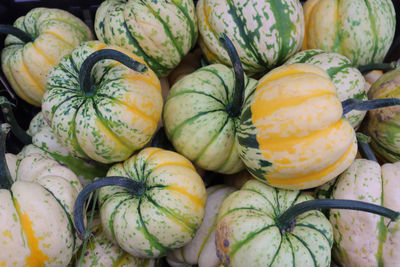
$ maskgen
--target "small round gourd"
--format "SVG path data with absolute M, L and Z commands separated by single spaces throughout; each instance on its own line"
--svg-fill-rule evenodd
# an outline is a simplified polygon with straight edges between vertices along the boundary
M 5 25 L 0 25 L 0 33 L 10 33 L 6 38 L 4 48 L 1 55 L 1 61 L 2 69 L 7 79 L 16 93 L 23 99 L 29 103 L 36 106 L 40 106 L 42 97 L 46 89 L 46 80 L 49 72 L 54 66 L 58 64 L 62 57 L 68 54 L 78 45 L 93 38 L 90 30 L 83 21 L 71 14 L 63 10 L 46 8 L 34 8 L 28 12 L 25 16 L 19 17 L 14 23 L 14 29 Z
M 294 64 L 280 67 L 270 72 L 261 79 L 257 86 L 244 103 L 237 137 L 239 143 L 240 155 L 249 171 L 254 177 L 275 187 L 291 189 L 302 189 L 316 187 L 334 178 L 346 169 L 352 162 L 356 156 L 357 146 L 354 129 L 346 119 L 342 118 L 343 111 L 342 106 L 336 95 L 336 89 L 327 73 L 319 67 L 306 64 Z
M 219 41 L 220 34 L 225 33 L 237 48 L 240 59 L 243 65 L 244 70 L 249 73 L 261 73 L 283 63 L 300 49 L 304 35 L 304 24 L 303 11 L 299 0 L 281 0 L 275 1 L 269 0 L 259 1 L 255 0 L 245 1 L 225 1 L 199 0 L 196 7 L 200 35 L 199 43 L 203 53 L 211 63 L 221 63 L 230 66 L 231 64 L 228 54 L 225 50 L 223 45 Z
M 337 90 L 337 95 L 340 101 L 352 98 L 360 100 L 368 100 L 366 86 L 366 81 L 361 73 L 357 68 L 353 67 L 351 61 L 342 55 L 335 53 L 329 53 L 322 50 L 314 49 L 298 52 L 286 62 L 285 65 L 297 63 L 302 63 L 311 64 L 319 67 L 326 71 L 332 80 L 333 83 Z M 351 125 L 356 129 L 357 129 L 366 115 L 366 111 L 353 110 L 343 116 L 351 123 Z
M 122 47 L 133 53 L 145 61 L 154 72 L 161 77 L 165 76 L 178 65 L 184 55 L 196 44 L 198 32 L 193 0 L 168 1 L 132 0 L 123 1 L 119 0 L 105 0 L 96 11 L 95 23 L 95 31 L 99 40 L 110 45 L 114 45 Z
M 341 54 L 347 57 L 356 66 L 364 65 L 370 63 L 375 63 L 382 62 L 391 45 L 394 37 L 396 20 L 394 7 L 391 0 L 344 0 L 340 1 L 332 0 L 308 0 L 304 5 L 304 15 L 306 24 L 305 29 L 305 35 L 302 49 L 321 49 L 328 52 L 332 52 Z
M 197 264 L 200 267 L 217 267 L 220 263 L 216 255 L 215 238 L 216 219 L 222 202 L 233 192 L 237 189 L 223 185 L 216 185 L 207 188 L 207 203 L 205 209 L 205 215 L 201 225 L 192 241 L 185 246 L 168 254 L 167 259 L 168 263 L 173 267 L 177 267 L 195 265 Z
M 80 45 L 68 56 L 64 58 L 50 73 L 47 86 L 47 91 L 43 97 L 42 112 L 57 138 L 73 155 L 87 159 L 91 159 L 103 163 L 110 163 L 125 160 L 135 151 L 141 148 L 149 141 L 156 130 L 158 121 L 161 117 L 162 101 L 160 81 L 152 70 L 146 67 L 138 57 L 118 47 L 108 46 L 97 41 L 92 41 Z M 102 59 L 110 59 L 119 60 L 122 64 L 116 61 Z
M 130 254 L 137 257 L 152 258 L 162 257 L 172 250 L 183 246 L 192 240 L 203 219 L 206 199 L 206 190 L 202 180 L 189 160 L 174 152 L 151 147 L 144 149 L 122 163 L 117 164 L 110 168 L 107 175 L 112 176 L 96 180 L 84 188 L 79 195 L 75 204 L 75 224 L 80 237 L 85 238 L 83 219 L 83 209 L 85 200 L 91 192 L 99 188 L 100 212 L 102 227 L 107 237 L 113 241 Z

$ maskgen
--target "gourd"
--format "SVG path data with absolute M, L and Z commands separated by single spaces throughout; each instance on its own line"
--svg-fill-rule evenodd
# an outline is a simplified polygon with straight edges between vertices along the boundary
M 285 64 L 303 63 L 310 64 L 320 67 L 327 72 L 337 90 L 337 95 L 340 101 L 343 101 L 350 98 L 354 98 L 360 100 L 368 100 L 366 88 L 366 82 L 360 71 L 357 68 L 353 67 L 351 61 L 342 55 L 335 53 L 329 53 L 322 50 L 314 49 L 299 52 L 289 59 Z M 343 116 L 351 123 L 351 125 L 356 129 L 357 129 L 366 115 L 366 111 L 360 111 L 354 110 Z
M 9 34 L 5 40 L 5 47 L 2 52 L 1 57 L 2 69 L 7 79 L 16 93 L 23 99 L 29 103 L 36 106 L 40 106 L 42 97 L 46 89 L 46 82 L 47 76 L 52 67 L 58 64 L 62 57 L 68 54 L 78 45 L 93 38 L 91 31 L 80 19 L 69 13 L 63 10 L 46 8 L 34 8 L 28 12 L 25 16 L 20 17 L 15 21 L 13 26 L 5 25 L 0 25 L 0 33 L 5 33 Z
M 236 173 L 244 168 L 237 149 L 236 130 L 240 118 L 241 98 L 246 98 L 248 93 L 256 86 L 256 80 L 248 78 L 244 75 L 240 62 L 233 45 L 228 38 L 222 38 L 221 42 L 223 41 L 228 49 L 234 65 L 234 70 L 220 64 L 214 64 L 199 69 L 193 73 L 186 76 L 173 85 L 167 97 L 163 112 L 163 118 L 166 134 L 177 151 L 203 169 L 228 174 Z
M 333 254 L 336 261 L 343 266 L 396 266 L 400 260 L 400 255 L 397 253 L 400 249 L 400 221 L 389 223 L 389 221 L 380 216 L 362 213 L 358 211 L 345 211 L 331 210 L 329 217 L 333 227 L 335 245 L 333 248 Z M 340 175 L 330 189 L 331 192 L 330 197 L 334 199 L 349 199 L 360 200 L 400 211 L 400 198 L 398 192 L 400 185 L 400 162 L 389 164 L 379 165 L 373 153 L 367 143 L 361 143 L 360 147 L 367 159 L 356 159 L 345 172 Z
M 87 245 L 82 259 L 79 258 L 76 262 L 75 267 L 107 267 L 111 266 L 116 267 L 151 267 L 160 266 L 159 260 L 147 259 L 138 258 L 131 255 L 121 249 L 105 236 L 104 232 L 101 227 L 100 218 L 96 217 L 93 221 L 92 228 L 93 235 Z
M 110 163 L 125 160 L 135 151 L 141 148 L 149 141 L 156 130 L 158 121 L 161 117 L 162 105 L 162 100 L 160 83 L 154 72 L 144 65 L 142 60 L 118 47 L 108 46 L 102 43 L 94 41 L 80 45 L 68 56 L 64 58 L 50 73 L 47 86 L 47 90 L 43 98 L 42 111 L 44 117 L 61 143 L 75 156 L 104 163 Z M 105 60 L 103 59 L 112 59 L 118 61 Z
M 378 63 L 382 62 L 392 43 L 394 37 L 396 21 L 394 7 L 392 1 L 388 0 L 345 0 L 341 1 L 329 0 L 308 0 L 304 5 L 305 29 L 305 35 L 302 49 L 321 49 L 328 52 L 332 52 L 341 54 L 347 57 L 356 66 L 364 65 L 370 63 Z
M 162 77 L 167 75 L 170 71 L 176 67 L 182 59 L 196 43 L 198 32 L 194 4 L 192 0 L 170 1 L 149 1 L 129 0 L 125 1 L 115 0 L 105 0 L 96 11 L 95 23 L 95 31 L 99 40 L 110 45 L 114 45 L 122 47 L 140 57 L 158 75 Z
M 196 7 L 200 35 L 199 42 L 201 48 L 208 61 L 212 63 L 221 63 L 230 66 L 229 56 L 224 47 L 219 41 L 220 34 L 225 33 L 233 43 L 237 50 L 245 71 L 249 73 L 262 73 L 278 65 L 282 64 L 291 56 L 299 50 L 303 41 L 304 33 L 304 20 L 302 7 L 300 1 L 296 0 L 260 1 L 253 0 L 240 2 L 234 1 L 223 1 L 199 0 Z
M 55 136 L 52 130 L 44 119 L 42 114 L 40 111 L 31 121 L 28 130 L 25 132 L 18 124 L 8 100 L 3 97 L 0 97 L 0 105 L 8 123 L 12 124 L 12 131 L 21 142 L 25 143 L 25 145 L 17 156 L 20 159 L 32 154 L 40 154 L 44 156 L 52 158 L 65 165 L 77 175 L 82 185 L 86 185 L 96 177 L 104 176 L 108 169 L 106 165 L 100 164 L 93 161 L 89 161 L 73 156 L 61 143 Z
M 150 147 L 142 150 L 127 160 L 111 167 L 107 174 L 108 177 L 96 180 L 85 187 L 80 193 L 76 201 L 74 209 L 74 219 L 78 234 L 81 239 L 85 239 L 89 233 L 85 233 L 82 213 L 85 200 L 91 192 L 99 188 L 100 214 L 102 227 L 107 237 L 120 246 L 124 250 L 135 257 L 152 258 L 162 257 L 172 250 L 183 246 L 192 240 L 203 219 L 206 199 L 206 190 L 202 179 L 196 172 L 189 160 L 174 152 Z
M 73 221 L 73 208 L 75 199 L 82 187 L 78 179 L 74 173 L 54 160 L 38 154 L 29 155 L 20 161 L 15 155 L 5 153 L 5 142 L 7 133 L 10 129 L 8 124 L 1 125 L 0 168 L 0 220 L 2 235 L 0 246 L 0 265 L 5 266 L 67 266 L 80 244 L 76 236 Z
M 215 238 L 215 233 L 216 221 L 219 209 L 224 199 L 237 189 L 223 185 L 216 185 L 207 188 L 207 203 L 205 209 L 205 213 L 203 221 L 195 236 L 192 241 L 185 246 L 179 249 L 173 251 L 167 255 L 167 262 L 173 267 L 188 266 L 197 264 L 200 267 L 216 267 L 219 265 L 219 261 L 216 255 Z
M 399 220 L 400 213 L 386 208 L 358 201 L 342 200 L 311 200 L 312 197 L 299 191 L 277 189 L 253 179 L 247 182 L 241 189 L 233 193 L 224 200 L 218 215 L 216 233 L 216 239 L 217 255 L 224 266 L 250 267 L 255 266 L 330 266 L 331 256 L 331 249 L 333 242 L 332 226 L 326 217 L 315 209 L 331 208 L 355 209 L 372 212 L 385 216 L 393 220 Z

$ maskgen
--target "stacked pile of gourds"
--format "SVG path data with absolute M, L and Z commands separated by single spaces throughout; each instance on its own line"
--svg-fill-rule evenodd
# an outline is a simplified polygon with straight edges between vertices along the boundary
M 400 155 L 400 69 L 397 63 L 382 63 L 394 37 L 395 21 L 394 7 L 390 0 L 309 0 L 302 6 L 299 0 L 198 1 L 196 6 L 192 0 L 105 0 L 97 10 L 94 29 L 98 40 L 94 40 L 90 29 L 77 17 L 59 9 L 37 8 L 15 21 L 14 26 L 0 25 L 0 32 L 7 34 L 1 60 L 3 72 L 17 95 L 29 103 L 42 108 L 26 132 L 19 127 L 12 112 L 12 104 L 5 98 L 0 99 L 4 117 L 10 123 L 1 125 L 0 178 L 0 266 L 159 266 L 164 255 L 171 266 L 305 266 L 330 266 L 333 257 L 338 264 L 348 266 L 397 266 L 400 261 Z M 9 129 L 26 145 L 18 155 L 5 154 L 5 142 Z M 367 72 L 378 69 L 389 72 L 385 74 L 362 76 Z M 359 148 L 365 159 L 355 159 Z M 356 134 L 357 129 L 371 137 Z M 359 211 L 341 211 L 337 209 L 354 209 Z M 218 184 L 222 177 L 226 184 Z

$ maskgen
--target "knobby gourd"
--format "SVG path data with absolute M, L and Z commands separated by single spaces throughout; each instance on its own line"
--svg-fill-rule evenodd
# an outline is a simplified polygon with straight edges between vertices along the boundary
M 42 97 L 46 89 L 46 82 L 47 76 L 52 67 L 58 64 L 62 57 L 70 53 L 76 46 L 85 41 L 91 40 L 93 37 L 89 28 L 78 18 L 64 10 L 44 8 L 34 8 L 24 16 L 18 18 L 13 25 L 0 25 L 0 33 L 10 34 L 5 38 L 5 47 L 2 52 L 1 57 L 1 61 L 2 69 L 7 79 L 16 93 L 23 99 L 29 103 L 36 106 L 40 106 Z
M 329 221 L 318 209 L 326 209 L 333 208 L 362 210 L 382 215 L 394 220 L 399 220 L 400 213 L 383 207 L 364 202 L 347 200 L 312 200 L 311 196 L 299 191 L 293 191 L 274 188 L 253 179 L 247 182 L 241 189 L 233 193 L 224 200 L 220 209 L 217 220 L 216 237 L 217 255 L 224 266 L 248 267 L 257 266 L 314 266 L 329 267 L 331 260 L 331 250 L 333 242 L 332 226 Z
M 144 149 L 122 163 L 115 164 L 108 172 L 107 177 L 96 180 L 83 189 L 76 200 L 74 218 L 79 236 L 84 239 L 88 236 L 84 228 L 82 211 L 86 199 L 90 193 L 99 188 L 100 213 L 102 228 L 107 237 L 112 240 L 128 253 L 136 257 L 151 258 L 162 257 L 172 250 L 183 246 L 192 240 L 203 219 L 206 199 L 206 190 L 202 179 L 196 172 L 189 160 L 174 152 L 151 147 Z
M 15 155 L 5 153 L 5 142 L 9 124 L 2 124 L 0 136 L 1 141 L 0 152 L 0 221 L 2 238 L 0 244 L 0 266 L 67 266 L 78 248 L 80 243 L 75 233 L 73 221 L 73 213 L 74 201 L 82 187 L 78 179 L 74 173 L 54 160 L 38 154 L 29 155 L 20 161 Z
M 152 70 L 159 76 L 165 76 L 178 65 L 184 55 L 196 44 L 198 32 L 194 4 L 192 0 L 168 1 L 149 1 L 129 0 L 125 1 L 117 0 L 105 0 L 96 11 L 95 23 L 95 31 L 99 40 L 108 44 L 122 47 L 135 54 L 145 61 Z
M 225 33 L 235 46 L 237 50 L 245 71 L 249 73 L 261 73 L 283 63 L 300 49 L 304 35 L 304 20 L 302 7 L 300 1 L 296 0 L 282 0 L 274 1 L 270 0 L 260 1 L 253 0 L 240 2 L 236 1 L 223 1 L 199 0 L 196 7 L 200 35 L 199 43 L 202 50 L 210 63 L 220 63 L 231 66 L 230 57 L 224 47 L 219 41 L 220 34 Z
M 47 86 L 47 91 L 43 97 L 42 112 L 57 138 L 73 155 L 87 159 L 91 159 L 103 163 L 110 163 L 125 160 L 135 151 L 141 148 L 149 141 L 156 130 L 163 106 L 160 83 L 155 73 L 144 64 L 142 60 L 120 48 L 94 41 L 82 44 L 60 62 L 50 73 Z
M 394 37 L 396 20 L 394 7 L 391 0 L 345 0 L 341 1 L 331 0 L 308 0 L 304 5 L 305 31 L 305 35 L 302 49 L 321 49 L 328 52 L 332 52 L 341 54 L 349 58 L 354 65 L 358 66 L 370 63 L 378 63 L 382 62 L 391 45 Z

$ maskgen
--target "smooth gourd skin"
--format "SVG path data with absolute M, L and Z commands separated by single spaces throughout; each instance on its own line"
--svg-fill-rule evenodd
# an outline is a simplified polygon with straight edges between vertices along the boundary
M 353 67 L 351 61 L 342 55 L 335 53 L 329 53 L 322 50 L 314 49 L 301 51 L 289 59 L 285 64 L 303 63 L 315 65 L 325 70 L 330 77 L 337 90 L 337 96 L 341 102 L 350 98 L 354 98 L 360 100 L 368 100 L 366 88 L 366 82 L 363 76 L 357 68 Z M 344 115 L 344 116 L 356 130 L 358 128 L 366 114 L 366 111 L 360 111 L 354 110 Z
M 366 132 L 372 139 L 371 146 L 380 158 L 388 162 L 393 162 L 400 161 L 400 136 L 399 132 L 400 126 L 400 106 L 393 106 L 369 111 L 368 119 L 366 127 Z M 396 98 L 400 98 L 400 68 L 387 73 L 380 77 L 373 85 L 368 93 L 369 99 Z
M 197 264 L 200 267 L 217 267 L 220 263 L 216 254 L 215 235 L 216 221 L 218 213 L 223 201 L 233 192 L 237 190 L 233 187 L 229 187 L 224 185 L 217 185 L 207 188 L 207 203 L 205 209 L 205 215 L 201 225 L 192 241 L 185 246 L 172 252 L 167 255 L 167 262 L 173 267 L 188 266 Z
M 14 182 L 10 191 L 0 188 L 0 221 L 1 225 L 0 260 L 0 266 L 67 266 L 80 245 L 72 223 L 74 202 L 82 186 L 74 173 L 54 160 L 39 154 L 33 154 L 22 159 L 18 159 L 15 155 L 6 154 L 7 162 Z
M 294 64 L 280 67 L 270 72 L 261 79 L 254 91 L 250 93 L 243 107 L 237 138 L 239 143 L 240 155 L 250 173 L 256 178 L 275 187 L 290 189 L 304 189 L 318 186 L 334 178 L 346 169 L 352 162 L 356 156 L 357 146 L 354 129 L 346 119 L 342 118 L 342 106 L 336 95 L 336 89 L 325 71 L 318 67 L 306 64 Z
M 108 171 L 107 176 L 119 176 L 128 177 L 136 181 L 144 183 L 145 188 L 140 195 L 134 196 L 125 188 L 114 186 L 101 188 L 99 192 L 100 212 L 102 227 L 106 235 L 123 249 L 133 256 L 148 258 L 154 258 L 166 255 L 170 250 L 181 247 L 192 240 L 203 219 L 206 200 L 206 190 L 202 179 L 196 172 L 190 161 L 175 152 L 154 148 L 146 148 L 124 162 L 116 164 Z
M 77 267 L 155 267 L 160 265 L 158 260 L 150 259 L 144 259 L 135 257 L 131 255 L 124 251 L 110 240 L 106 237 L 101 227 L 99 218 L 94 218 L 92 226 L 91 231 L 93 235 L 86 247 L 83 257 L 82 261 L 79 256 L 74 265 Z M 79 251 L 77 255 L 81 255 L 81 251 Z M 83 264 L 79 265 L 81 261 Z
M 101 61 L 94 66 L 92 73 L 95 89 L 93 95 L 88 96 L 81 90 L 78 79 L 78 71 L 85 59 L 92 53 L 104 48 L 117 50 L 123 52 L 139 62 L 144 62 L 136 56 L 127 52 L 121 48 L 108 45 L 95 41 L 82 44 L 73 51 L 71 55 L 67 56 L 50 73 L 47 86 L 47 91 L 43 97 L 42 112 L 44 117 L 49 124 L 57 138 L 70 152 L 79 157 L 90 159 L 103 163 L 110 163 L 125 160 L 136 150 L 140 149 L 149 141 L 156 130 L 158 121 L 161 117 L 163 103 L 162 99 L 160 82 L 154 72 L 149 69 L 142 74 L 111 60 Z
M 203 52 L 209 61 L 214 63 L 218 62 L 230 66 L 231 64 L 227 53 L 223 46 L 219 41 L 220 34 L 225 33 L 232 42 L 236 48 L 245 71 L 249 73 L 261 73 L 283 63 L 300 49 L 304 35 L 304 22 L 302 6 L 298 0 L 284 0 L 274 1 L 270 0 L 260 1 L 253 0 L 247 1 L 225 1 L 199 0 L 196 7 L 197 16 L 199 25 L 200 40 L 200 45 Z
M 214 64 L 202 68 L 178 81 L 171 89 L 167 97 L 163 113 L 163 119 L 167 136 L 174 146 L 177 151 L 192 161 L 198 166 L 204 169 L 226 174 L 235 173 L 243 169 L 244 166 L 239 156 L 238 145 L 235 137 L 240 117 L 231 116 L 229 110 L 233 100 L 235 81 L 233 70 L 221 64 Z M 255 87 L 257 82 L 253 79 L 245 78 L 245 97 Z
M 99 40 L 111 45 L 120 46 L 137 55 L 144 60 L 157 75 L 161 76 L 165 76 L 178 65 L 182 58 L 196 43 L 198 32 L 194 4 L 192 0 L 183 0 L 159 1 L 147 0 L 143 1 L 135 0 L 105 0 L 96 11 L 95 24 L 95 31 Z
M 395 11 L 391 0 L 344 0 L 340 1 L 334 0 L 308 0 L 304 5 L 304 15 L 306 24 L 305 29 L 305 36 L 302 49 L 321 49 L 328 52 L 332 52 L 341 54 L 349 58 L 354 65 L 358 66 L 370 63 L 375 63 L 382 62 L 392 43 L 395 31 Z
M 342 266 L 397 266 L 400 261 L 400 221 L 390 223 L 388 228 L 389 220 L 380 216 L 358 211 L 336 210 L 330 210 L 330 220 L 333 226 L 335 244 L 333 248 L 333 255 L 336 261 Z M 385 164 L 381 166 L 377 163 L 373 161 L 364 159 L 356 159 L 352 165 L 342 174 L 338 178 L 334 186 L 330 198 L 341 199 L 359 200 L 383 206 L 398 211 L 400 210 L 400 197 L 398 189 L 400 188 L 400 161 L 393 164 Z
M 326 266 L 330 266 L 331 256 L 331 249 L 333 241 L 332 226 L 323 214 L 316 210 L 307 212 L 297 217 L 292 226 L 286 231 L 280 231 L 274 219 L 295 204 L 312 199 L 312 197 L 299 191 L 291 191 L 274 188 L 253 179 L 247 182 L 240 190 L 233 193 L 225 199 L 220 209 L 217 220 L 216 237 L 217 254 L 224 266 L 248 267 L 265 266 Z
M 5 48 L 3 49 L 1 57 L 2 69 L 7 79 L 17 94 L 23 99 L 29 103 L 36 106 L 40 106 L 42 97 L 46 89 L 46 82 L 47 76 L 52 67 L 58 64 L 62 57 L 68 54 L 78 45 L 93 38 L 90 29 L 80 19 L 65 11 L 60 9 L 36 8 L 28 12 L 26 15 L 19 18 L 14 22 L 14 26 L 29 34 L 34 38 L 34 42 L 25 43 L 16 37 L 9 34 L 5 41 Z

